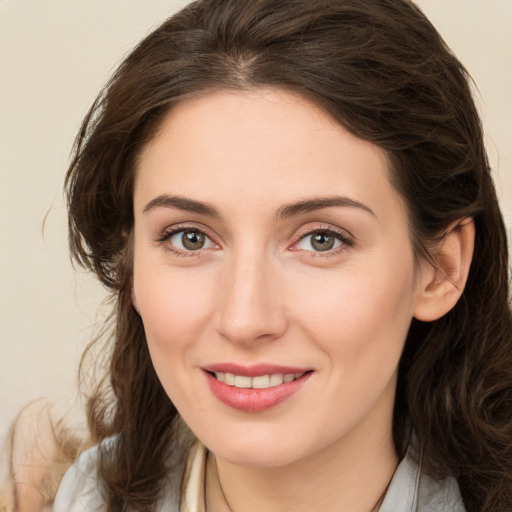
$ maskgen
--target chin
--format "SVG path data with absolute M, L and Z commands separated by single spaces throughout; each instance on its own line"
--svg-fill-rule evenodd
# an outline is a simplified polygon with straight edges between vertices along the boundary
M 227 461 L 233 465 L 249 467 L 272 468 L 282 467 L 290 464 L 296 461 L 301 455 L 282 450 L 277 451 L 272 447 L 266 447 L 264 450 L 259 447 L 248 447 L 244 449 L 222 448 L 216 452 L 215 450 L 211 450 L 216 456 Z
M 227 433 L 223 437 L 213 436 L 211 431 L 204 436 L 198 435 L 199 439 L 219 458 L 235 465 L 250 467 L 282 467 L 293 463 L 308 456 L 311 453 L 323 447 L 309 446 L 303 435 L 299 439 L 293 435 L 289 435 L 288 429 L 281 430 L 281 432 L 276 432 L 271 429 L 265 430 L 260 424 L 257 428 L 246 428 L 243 433 Z

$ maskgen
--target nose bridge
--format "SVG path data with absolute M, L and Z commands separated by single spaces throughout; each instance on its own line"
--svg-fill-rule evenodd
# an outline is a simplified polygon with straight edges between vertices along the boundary
M 233 252 L 226 267 L 221 286 L 221 299 L 219 315 L 219 332 L 233 342 L 242 343 L 248 343 L 258 340 L 275 338 L 281 336 L 286 327 L 286 320 L 279 296 L 279 278 L 274 265 L 263 248 L 245 247 Z

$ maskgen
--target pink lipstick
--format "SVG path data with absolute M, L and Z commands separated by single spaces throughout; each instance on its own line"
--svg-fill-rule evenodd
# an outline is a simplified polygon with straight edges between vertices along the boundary
M 229 407 L 248 412 L 260 412 L 272 408 L 298 392 L 309 379 L 312 373 L 312 369 L 306 368 L 264 364 L 249 366 L 243 366 L 232 363 L 220 363 L 207 366 L 203 368 L 209 387 L 216 398 Z

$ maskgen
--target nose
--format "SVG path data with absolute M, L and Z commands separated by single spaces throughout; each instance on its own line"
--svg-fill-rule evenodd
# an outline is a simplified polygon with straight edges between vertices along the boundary
M 283 335 L 287 327 L 287 321 L 284 305 L 281 299 L 281 286 L 278 269 L 263 256 L 257 256 L 253 253 L 244 255 L 234 255 L 226 269 L 220 287 L 220 292 L 218 308 L 218 332 L 233 343 L 242 344 L 250 344 L 278 338 Z

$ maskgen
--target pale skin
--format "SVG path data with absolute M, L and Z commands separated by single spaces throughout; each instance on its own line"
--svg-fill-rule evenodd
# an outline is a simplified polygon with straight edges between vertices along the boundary
M 186 422 L 210 451 L 207 468 L 206 494 L 208 512 L 297 511 L 370 512 L 378 507 L 398 462 L 392 440 L 392 416 L 398 363 L 412 317 L 429 322 L 451 310 L 463 290 L 472 256 L 474 227 L 470 220 L 450 231 L 436 252 L 436 265 L 415 258 L 410 238 L 408 212 L 399 194 L 391 184 L 386 152 L 352 135 L 309 101 L 283 90 L 263 89 L 239 92 L 217 91 L 184 101 L 169 113 L 158 133 L 139 158 L 134 194 L 134 305 L 142 318 L 152 359 L 162 385 Z M 207 384 L 206 366 L 226 362 L 247 366 L 263 363 L 295 366 L 307 370 L 309 378 L 297 392 L 274 407 L 258 412 L 237 410 L 218 400 Z M 192 247 L 183 245 L 185 230 L 202 243 Z

